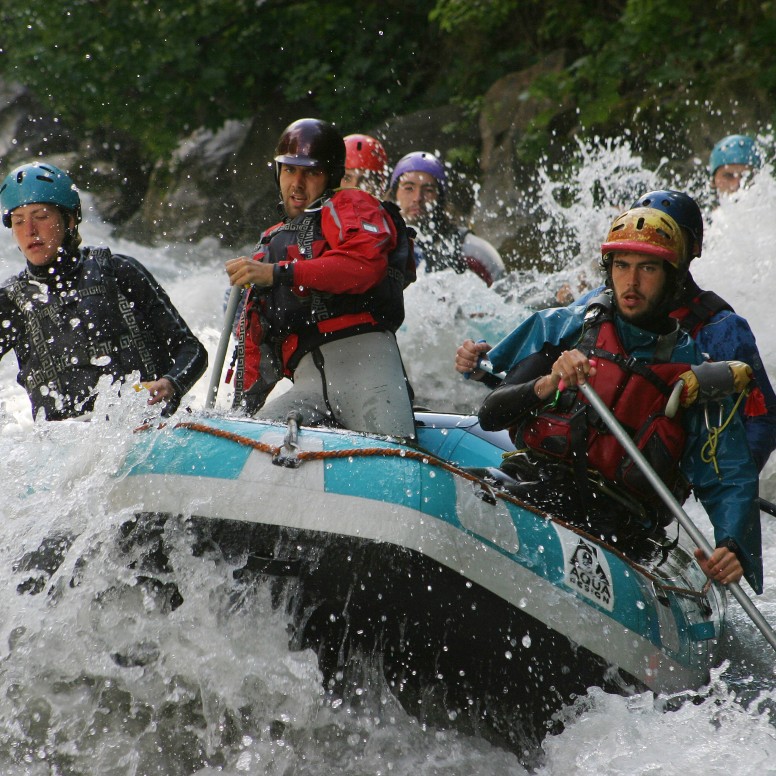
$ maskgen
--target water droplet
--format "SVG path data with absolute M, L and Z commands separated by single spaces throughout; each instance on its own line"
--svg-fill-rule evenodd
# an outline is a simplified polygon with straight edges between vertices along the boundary
M 521 643 L 522 643 L 523 647 L 528 648 L 532 647 L 531 646 L 531 639 L 530 637 L 527 633 L 522 639 Z

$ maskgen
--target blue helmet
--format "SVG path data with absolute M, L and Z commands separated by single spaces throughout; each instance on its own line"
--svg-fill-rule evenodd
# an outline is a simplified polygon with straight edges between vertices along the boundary
M 391 176 L 389 191 L 395 192 L 400 176 L 409 172 L 424 172 L 434 177 L 438 184 L 440 201 L 444 199 L 446 193 L 447 175 L 444 165 L 440 159 L 432 153 L 419 151 L 409 153 L 400 159 L 395 166 Z
M 710 173 L 712 177 L 719 167 L 730 164 L 742 164 L 758 169 L 762 166 L 762 161 L 754 140 L 749 136 L 737 134 L 727 136 L 720 140 L 713 148 L 710 157 Z
M 78 224 L 81 220 L 81 206 L 79 193 L 73 181 L 68 174 L 53 165 L 40 162 L 34 162 L 17 168 L 7 175 L 0 188 L 0 206 L 3 224 L 7 227 L 11 228 L 11 212 L 19 207 L 34 203 L 44 203 L 56 205 L 67 211 L 72 212 Z
M 692 239 L 687 241 L 690 259 L 701 256 L 703 237 L 703 221 L 700 208 L 693 198 L 684 193 L 672 190 L 656 190 L 643 195 L 632 204 L 630 208 L 643 207 L 657 209 L 672 217 L 677 224 L 689 233 Z

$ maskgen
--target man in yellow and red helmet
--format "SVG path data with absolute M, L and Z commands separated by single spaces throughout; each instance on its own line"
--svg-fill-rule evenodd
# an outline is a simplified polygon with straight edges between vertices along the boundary
M 376 198 L 359 189 L 339 189 L 345 162 L 345 143 L 336 127 L 318 119 L 300 119 L 287 127 L 278 140 L 274 162 L 283 220 L 264 232 L 252 257 L 240 257 L 226 262 L 230 284 L 250 289 L 239 325 L 236 403 L 261 418 L 284 420 L 291 412 L 300 414 L 303 423 L 332 425 L 362 431 L 413 438 L 414 423 L 407 381 L 394 334 L 404 319 L 403 288 L 414 278 L 414 263 L 406 231 Z M 290 390 L 265 402 L 270 391 L 283 375 L 294 380 Z
M 691 270 L 692 262 L 701 256 L 703 243 L 703 220 L 700 209 L 694 199 L 684 193 L 673 190 L 656 190 L 648 192 L 637 199 L 631 207 L 647 207 L 659 210 L 673 218 L 682 230 L 686 247 L 685 259 L 688 265 L 683 284 L 683 289 L 671 314 L 698 345 L 701 351 L 712 361 L 741 361 L 751 366 L 754 379 L 746 400 L 739 405 L 739 413 L 743 420 L 751 453 L 759 472 L 763 469 L 776 446 L 776 396 L 758 349 L 755 335 L 746 319 L 736 313 L 729 303 L 713 291 L 701 289 L 694 279 Z M 498 381 L 476 369 L 477 360 L 492 347 L 486 343 L 467 339 L 456 350 L 455 369 L 494 388 Z M 584 305 L 604 289 L 601 287 L 588 292 L 574 302 L 575 305 Z
M 601 259 L 608 289 L 585 306 L 554 308 L 533 314 L 488 354 L 496 371 L 507 371 L 506 380 L 487 397 L 478 414 L 484 430 L 509 429 L 520 453 L 507 460 L 502 469 L 531 485 L 515 486 L 523 498 L 639 558 L 652 541 L 661 541 L 672 515 L 607 428 L 601 423 L 577 385 L 589 381 L 680 503 L 688 496 L 690 486 L 707 510 L 715 529 L 716 548 L 709 559 L 696 552 L 701 568 L 720 583 L 737 582 L 743 574 L 757 593 L 763 590 L 757 471 L 750 455 L 743 426 L 729 399 L 719 395 L 741 387 L 734 377 L 745 366 L 720 363 L 703 400 L 720 405 L 731 419 L 717 439 L 713 461 L 701 453 L 708 438 L 704 404 L 690 404 L 673 415 L 665 410 L 674 385 L 681 376 L 709 373 L 700 350 L 669 314 L 676 305 L 687 267 L 682 231 L 670 215 L 653 208 L 633 208 L 616 218 L 602 246 Z M 715 406 L 708 415 L 719 416 Z

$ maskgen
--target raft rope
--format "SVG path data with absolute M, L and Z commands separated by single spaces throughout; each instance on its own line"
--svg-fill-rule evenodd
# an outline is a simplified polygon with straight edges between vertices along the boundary
M 300 461 L 335 459 L 375 456 L 396 457 L 419 461 L 424 464 L 437 467 L 463 479 L 480 485 L 492 496 L 513 504 L 557 524 L 616 555 L 621 560 L 662 590 L 689 597 L 705 600 L 707 592 L 667 584 L 660 578 L 613 546 L 577 527 L 522 501 L 513 495 L 501 490 L 494 489 L 489 483 L 467 471 L 429 453 L 401 448 L 372 447 L 374 448 L 351 448 L 339 450 L 305 451 L 295 451 L 293 457 Z M 285 445 L 272 445 L 238 434 L 209 426 L 201 423 L 185 421 L 177 423 L 173 428 L 180 428 L 211 435 L 269 454 L 277 459 L 282 453 Z

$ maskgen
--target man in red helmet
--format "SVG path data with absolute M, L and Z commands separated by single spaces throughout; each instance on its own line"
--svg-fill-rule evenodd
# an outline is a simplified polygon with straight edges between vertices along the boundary
M 231 285 L 250 287 L 247 301 L 240 320 L 235 403 L 261 418 L 284 420 L 292 413 L 301 413 L 302 423 L 332 425 L 354 430 L 409 438 L 414 437 L 414 422 L 406 377 L 394 334 L 404 319 L 403 290 L 415 268 L 405 232 L 399 234 L 392 218 L 376 198 L 359 189 L 335 189 L 344 175 L 345 143 L 333 125 L 317 119 L 302 119 L 292 123 L 280 136 L 275 155 L 275 175 L 285 219 L 264 232 L 253 256 L 230 260 L 225 264 Z M 294 380 L 291 389 L 264 404 L 271 389 L 284 375 Z
M 378 140 L 370 136 L 362 134 L 351 134 L 344 138 L 346 151 L 345 172 L 340 184 L 342 188 L 360 188 L 379 198 L 382 196 L 388 181 L 388 158 L 385 149 Z

